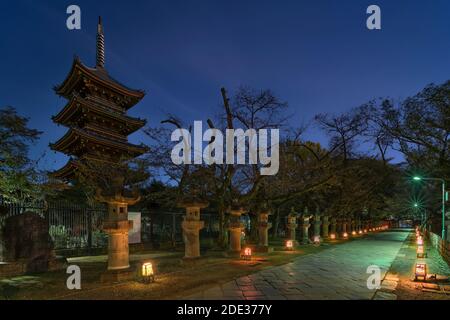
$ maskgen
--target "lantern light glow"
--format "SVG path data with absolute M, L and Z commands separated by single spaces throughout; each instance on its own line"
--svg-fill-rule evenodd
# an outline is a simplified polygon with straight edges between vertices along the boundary
M 426 263 L 416 263 L 415 268 L 415 280 L 416 280 L 420 277 L 422 277 L 425 282 L 427 275 L 427 267 Z
M 320 236 L 314 236 L 313 240 L 314 244 L 320 244 Z
M 286 243 L 286 248 L 289 250 L 293 250 L 294 244 L 293 246 L 293 241 L 291 240 L 287 240 Z
M 334 234 L 330 234 L 330 238 L 331 240 L 335 240 L 336 239 L 336 235 L 333 233 Z
M 423 239 L 420 235 L 417 240 L 417 245 L 419 246 L 423 246 Z
M 142 264 L 141 275 L 142 279 L 144 283 L 149 283 L 154 282 L 154 272 L 152 263 L 148 262 Z
M 252 256 L 252 249 L 248 247 L 246 249 L 245 247 L 243 254 L 241 256 L 242 259 L 247 260 L 251 260 Z
M 419 245 L 417 248 L 417 258 L 423 258 L 425 257 L 424 252 L 424 247 L 423 245 Z

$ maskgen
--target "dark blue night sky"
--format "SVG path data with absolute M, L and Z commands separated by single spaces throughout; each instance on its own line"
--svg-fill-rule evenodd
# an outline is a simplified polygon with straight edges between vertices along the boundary
M 67 102 L 55 94 L 51 87 L 62 82 L 70 69 L 74 55 L 78 55 L 84 63 L 91 66 L 95 65 L 95 39 L 97 16 L 103 16 L 106 40 L 107 68 L 112 76 L 128 86 L 147 91 L 147 97 L 131 111 L 132 115 L 148 119 L 150 125 L 156 125 L 170 112 L 190 123 L 217 114 L 220 101 L 220 87 L 224 86 L 230 91 L 241 85 L 273 89 L 280 97 L 289 102 L 293 115 L 290 125 L 306 124 L 318 112 L 341 112 L 380 96 L 400 98 L 413 94 L 431 82 L 440 83 L 450 78 L 450 0 L 418 1 L 381 0 L 361 1 L 314 0 L 308 1 L 217 0 L 161 1 L 64 1 L 19 0 L 0 2 L 0 106 L 13 105 L 23 114 L 31 118 L 31 126 L 44 131 L 41 141 L 32 149 L 32 156 L 36 158 L 47 152 L 41 165 L 44 169 L 56 169 L 65 163 L 65 157 L 50 150 L 47 143 L 56 141 L 67 129 L 59 127 L 50 120 Z M 78 4 L 82 11 L 82 31 L 69 31 L 66 27 L 66 7 L 71 4 Z M 371 4 L 380 5 L 382 12 L 382 31 L 369 31 L 366 27 L 366 8 Z M 312 126 L 308 132 L 308 138 L 326 143 L 324 137 Z M 143 134 L 137 133 L 130 138 L 134 142 L 148 142 Z

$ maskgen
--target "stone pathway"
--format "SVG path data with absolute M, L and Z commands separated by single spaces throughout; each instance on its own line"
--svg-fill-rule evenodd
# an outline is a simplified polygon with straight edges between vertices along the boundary
M 392 278 L 396 284 L 392 289 L 391 294 L 395 294 L 398 300 L 450 300 L 450 282 L 443 279 L 450 277 L 450 268 L 440 255 L 437 250 L 428 243 L 426 243 L 425 247 L 427 254 L 427 258 L 421 259 L 416 259 L 416 250 L 417 246 L 415 242 L 415 237 L 412 233 L 409 238 L 403 245 L 391 267 L 386 278 Z M 426 284 L 421 281 L 413 282 L 413 272 L 414 266 L 417 261 L 422 261 L 427 263 L 429 274 L 436 274 L 439 281 L 428 280 Z M 431 289 L 440 291 L 440 293 L 433 293 L 422 289 Z
M 318 253 L 299 257 L 294 262 L 284 265 L 267 269 L 248 276 L 242 277 L 222 285 L 195 294 L 184 298 L 195 300 L 209 299 L 214 300 L 287 300 L 334 299 L 338 300 L 359 299 L 372 299 L 377 291 L 367 289 L 367 279 L 371 275 L 367 273 L 367 268 L 372 265 L 378 265 L 381 271 L 381 280 L 385 276 L 409 232 L 386 232 L 369 235 L 357 240 L 328 249 Z

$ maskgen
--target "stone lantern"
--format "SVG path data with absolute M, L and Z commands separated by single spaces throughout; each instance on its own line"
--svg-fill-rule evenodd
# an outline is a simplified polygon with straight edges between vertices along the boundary
M 324 239 L 327 239 L 329 236 L 329 227 L 330 223 L 329 222 L 329 217 L 330 216 L 324 215 L 322 219 L 322 235 Z
M 182 225 L 184 244 L 185 242 L 185 254 L 184 259 L 188 260 L 198 258 L 200 257 L 200 250 L 199 231 L 204 228 L 204 221 L 200 221 L 200 210 L 207 207 L 209 203 L 204 201 L 198 200 L 188 200 L 180 203 L 179 207 L 185 208 L 186 214 L 183 218 Z
M 349 221 L 349 226 L 350 230 L 349 230 L 352 235 L 356 234 L 356 221 L 354 219 L 350 218 Z
M 230 241 L 229 254 L 235 256 L 240 256 L 241 252 L 241 236 L 244 229 L 244 224 L 240 221 L 241 215 L 246 211 L 241 207 L 234 205 L 229 209 L 230 215 L 230 220 L 228 224 L 228 229 L 230 233 Z
M 337 226 L 336 233 L 336 238 L 340 238 L 342 236 L 343 230 L 343 222 L 342 218 L 338 218 L 337 221 L 337 223 L 336 228 Z
M 262 210 L 258 215 L 258 232 L 259 238 L 258 247 L 258 251 L 263 252 L 270 252 L 271 250 L 268 243 L 268 231 L 272 226 L 273 225 L 269 222 L 269 218 L 270 212 L 267 210 Z
M 97 201 L 107 204 L 108 215 L 103 224 L 103 229 L 108 235 L 108 267 L 106 272 L 102 274 L 101 281 L 118 281 L 127 280 L 134 276 L 134 272 L 130 270 L 129 257 L 129 243 L 128 234 L 133 225 L 132 221 L 128 221 L 128 206 L 137 203 L 140 199 L 139 195 L 129 196 L 124 196 L 126 190 L 123 187 L 123 179 L 119 176 L 113 180 L 112 192 L 105 195 L 102 190 L 98 189 L 96 195 Z
M 332 217 L 331 222 L 331 227 L 330 234 L 335 236 L 334 237 L 336 238 L 337 232 L 337 219 L 334 217 Z
M 317 208 L 314 217 L 314 242 L 320 242 L 320 234 L 321 222 L 321 218 L 319 210 L 319 208 Z
M 297 220 L 297 212 L 296 214 L 293 207 L 291 210 L 291 211 L 287 217 L 287 233 L 288 237 L 287 238 L 288 240 L 292 240 L 294 246 L 297 244 L 296 237 Z
M 363 226 L 362 225 L 361 220 L 359 217 L 357 220 L 357 230 L 358 234 L 361 234 L 363 230 Z
M 348 221 L 347 219 L 343 219 L 342 222 L 341 236 L 342 238 L 346 238 L 346 235 L 348 235 L 348 228 L 347 230 L 348 225 Z
M 302 216 L 301 219 L 302 225 L 301 223 L 302 231 L 302 244 L 308 244 L 310 243 L 309 236 L 308 232 L 309 232 L 310 223 L 310 219 L 311 217 L 308 211 L 308 208 L 306 207 Z

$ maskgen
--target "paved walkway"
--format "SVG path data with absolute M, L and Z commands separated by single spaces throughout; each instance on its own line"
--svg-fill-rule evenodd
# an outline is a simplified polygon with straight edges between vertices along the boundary
M 386 278 L 390 279 L 390 287 L 386 291 L 396 295 L 398 300 L 450 300 L 450 284 L 448 280 L 450 276 L 450 268 L 440 255 L 437 249 L 433 248 L 428 242 L 424 245 L 427 253 L 427 259 L 416 259 L 416 240 L 414 234 L 411 234 L 409 238 L 403 245 L 392 265 Z M 436 275 L 437 280 L 429 280 L 426 284 L 422 281 L 415 282 L 411 280 L 414 278 L 412 271 L 417 261 L 423 261 L 427 263 L 428 271 L 430 275 Z M 437 290 L 437 292 L 428 291 L 430 289 Z
M 302 300 L 307 299 L 337 299 L 341 300 L 354 299 L 372 299 L 376 291 L 367 289 L 367 280 L 370 275 L 366 272 L 369 265 L 378 265 L 381 270 L 381 279 L 385 276 L 409 232 L 385 232 L 370 235 L 363 238 L 322 251 L 318 253 L 300 257 L 293 262 L 285 265 L 267 269 L 248 276 L 242 277 L 227 283 L 190 296 L 185 298 L 196 300 L 205 299 L 222 300 L 256 300 L 267 299 L 271 300 L 282 299 Z

